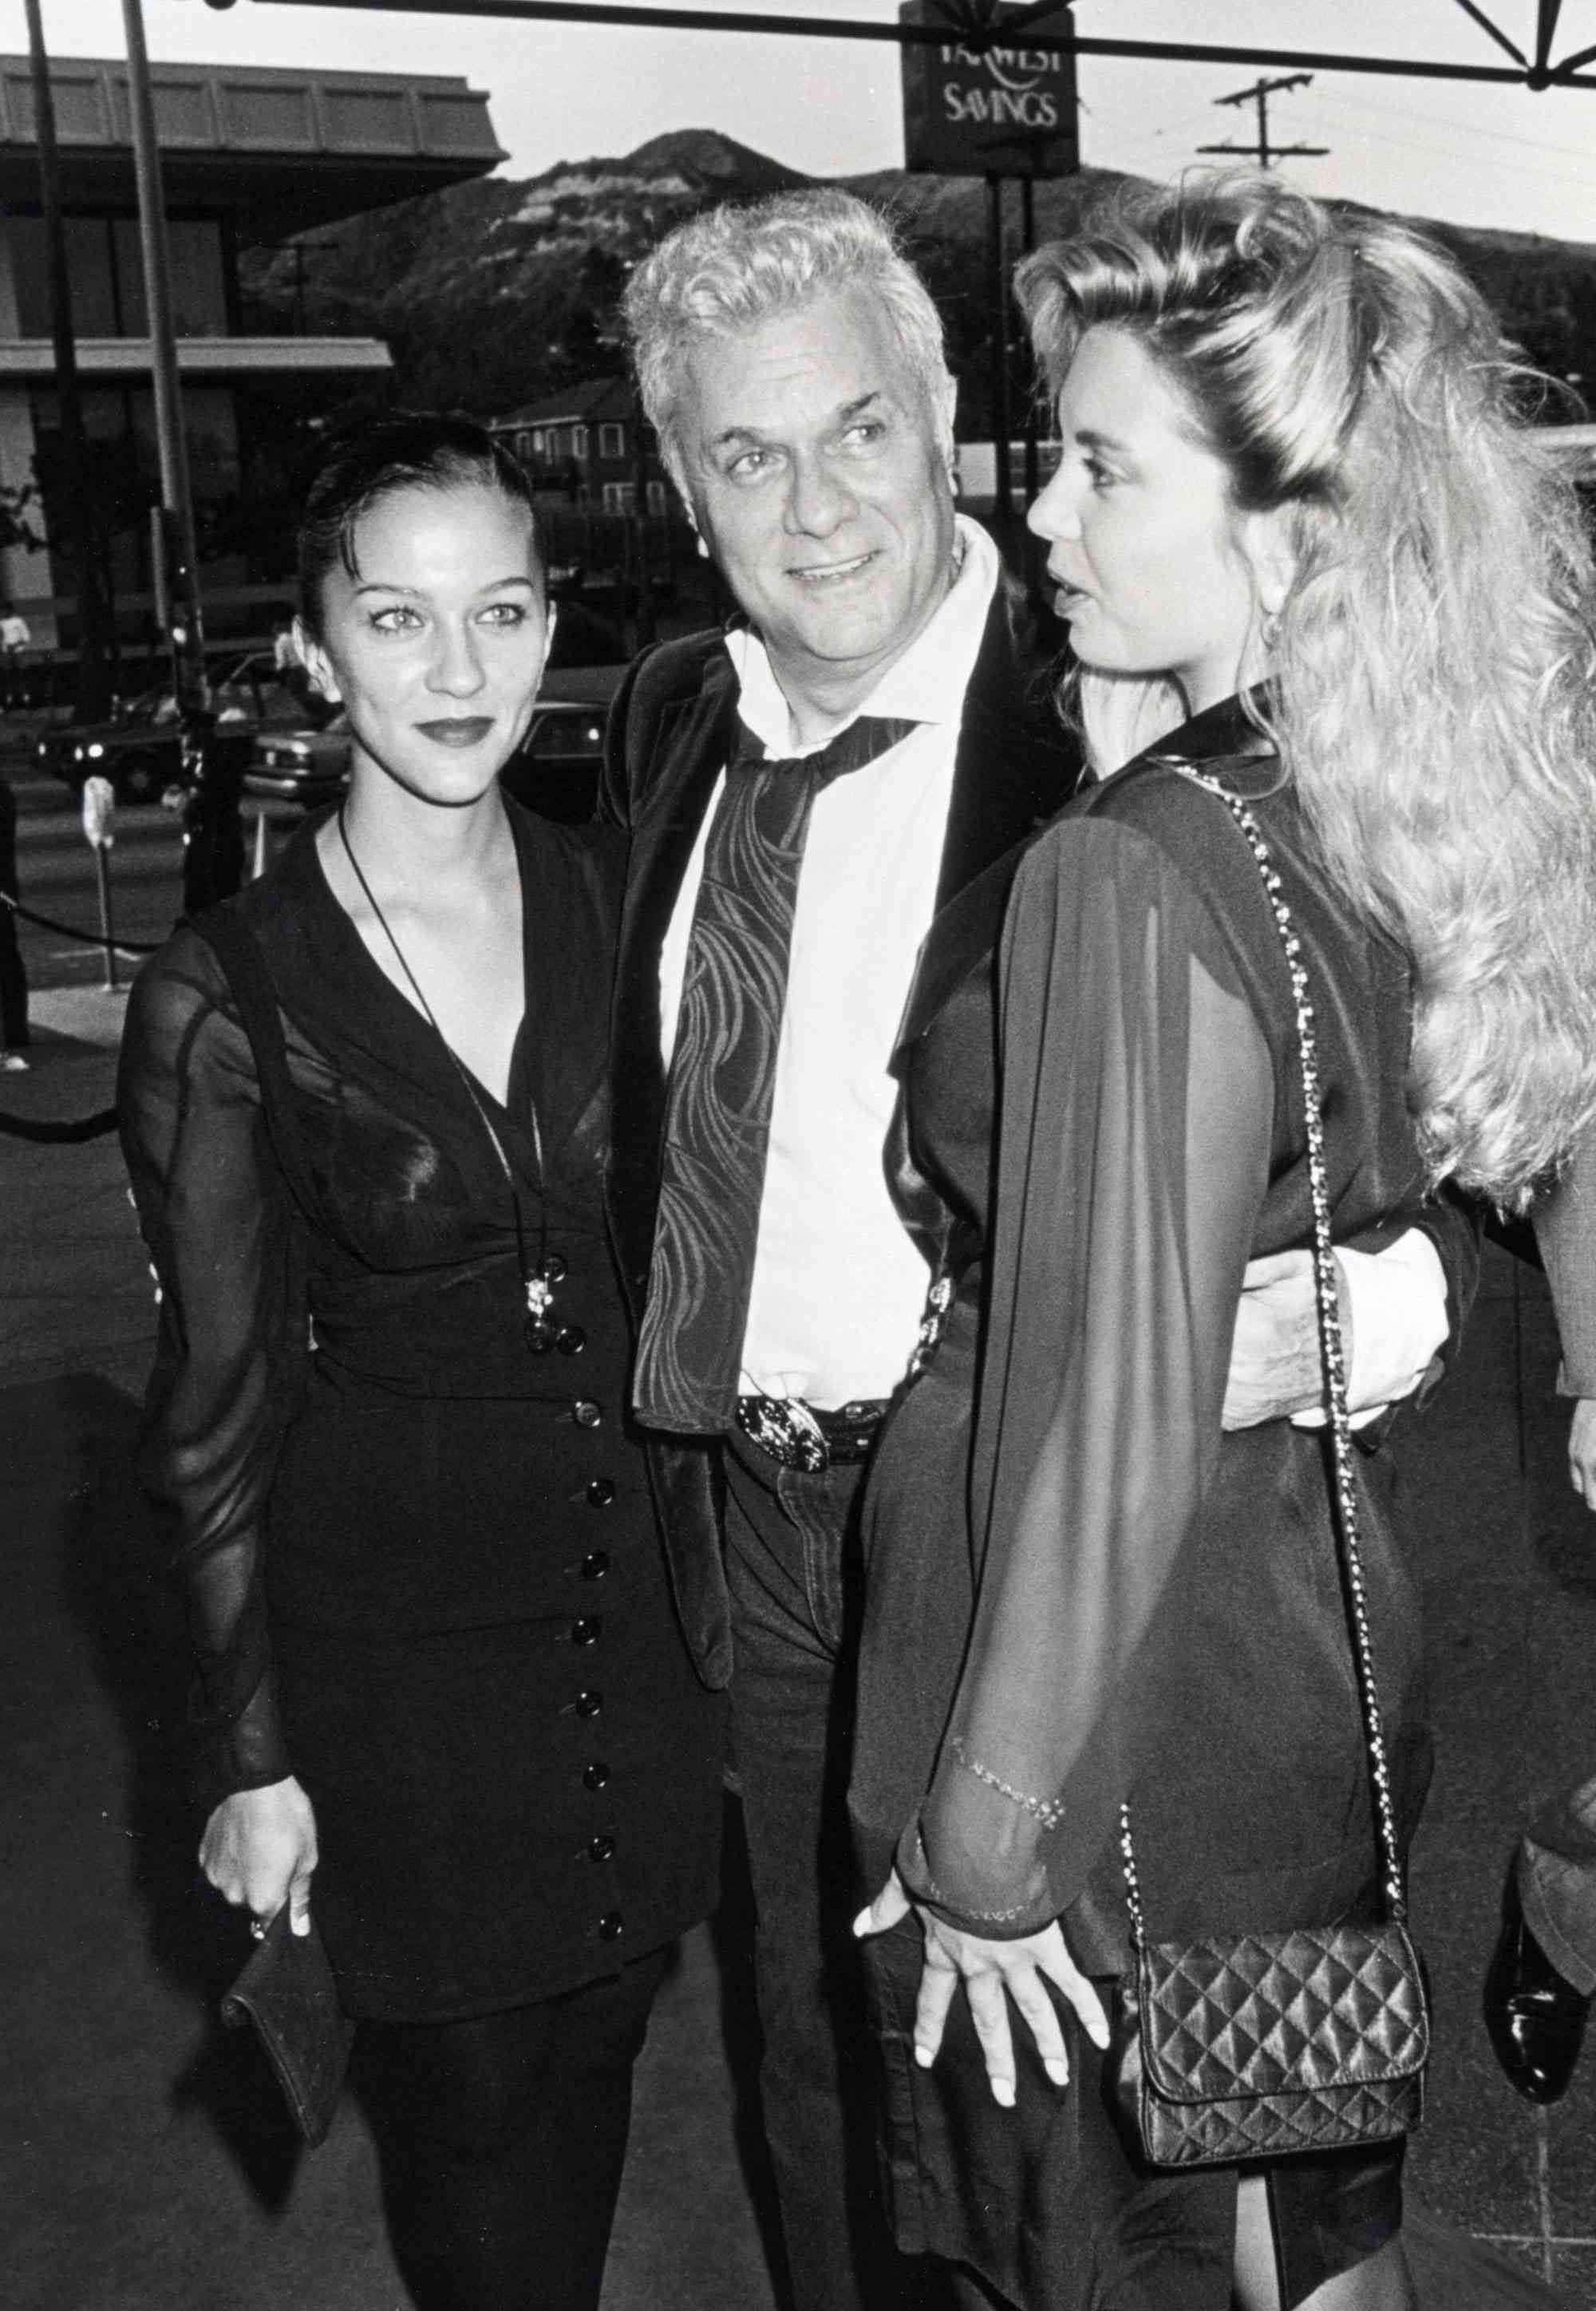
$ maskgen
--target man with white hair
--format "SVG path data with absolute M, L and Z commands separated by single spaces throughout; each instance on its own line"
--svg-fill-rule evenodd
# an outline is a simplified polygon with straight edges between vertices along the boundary
M 799 2311 L 883 2311 L 905 2287 L 876 2209 L 869 2071 L 849 1923 L 856 1898 L 845 1828 L 860 1489 L 873 1439 L 917 1343 L 930 1279 L 924 1251 L 898 1219 L 885 1181 L 895 1063 L 995 942 L 1018 850 L 1073 792 L 1080 764 L 1022 637 L 1018 602 L 989 536 L 954 509 L 953 383 L 935 304 L 879 215 L 842 191 L 819 188 L 697 216 L 673 232 L 632 276 L 626 307 L 642 398 L 701 541 L 740 605 L 745 622 L 648 651 L 631 670 L 612 714 L 604 807 L 632 833 L 614 1026 L 613 1230 L 640 1331 L 635 1388 L 683 1624 L 706 1682 L 731 1685 L 734 1738 L 757 1909 L 764 2112 Z M 1412 1234 L 1395 1255 L 1394 1322 L 1355 1304 L 1356 1401 L 1381 1403 L 1414 1388 L 1449 1329 L 1443 1278 L 1428 1236 Z M 1305 1269 L 1241 1323 L 1227 1416 L 1241 1426 L 1317 1400 L 1320 1361 Z M 1472 1243 L 1461 1226 L 1443 1237 L 1463 1290 L 1472 1282 Z

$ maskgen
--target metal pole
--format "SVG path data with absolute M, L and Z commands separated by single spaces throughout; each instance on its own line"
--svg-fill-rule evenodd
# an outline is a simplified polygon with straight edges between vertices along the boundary
M 1036 397 L 1033 389 L 1026 395 L 1024 443 L 1025 503 L 1028 509 L 1033 503 L 1040 491 L 1040 467 Z M 1029 256 L 1035 245 L 1034 179 L 1028 174 L 1020 179 L 1022 252 Z
M 977 53 L 1015 36 L 1000 23 L 986 30 L 946 24 L 917 25 L 889 22 L 852 22 L 769 10 L 763 13 L 660 4 L 660 0 L 624 5 L 622 0 L 257 0 L 257 4 L 286 4 L 397 13 L 664 30 L 685 30 L 934 46 L 955 37 Z M 1512 65 L 1479 65 L 1400 57 L 1189 42 L 1135 40 L 1052 32 L 1040 25 L 1025 31 L 1025 46 L 1048 54 L 1069 48 L 1080 56 L 1110 56 L 1159 61 L 1287 66 L 1542 89 L 1551 85 L 1596 90 L 1596 76 L 1578 77 L 1581 67 L 1596 60 L 1596 48 L 1587 49 L 1539 72 L 1522 57 Z
M 94 852 L 96 868 L 105 970 L 104 991 L 118 991 L 118 988 L 108 850 L 103 846 L 96 846 Z
M 1008 305 L 1002 178 L 991 173 L 986 179 L 988 192 L 989 260 L 993 294 L 991 381 L 995 455 L 993 525 L 1000 544 L 1005 543 L 1014 511 L 1010 449 L 1011 423 L 1007 375 Z
M 161 170 L 140 0 L 122 0 L 128 60 L 129 110 L 134 149 L 165 536 L 172 557 L 169 575 L 172 667 L 181 733 L 181 767 L 186 787 L 183 882 L 185 908 L 192 912 L 239 889 L 242 878 L 243 842 L 235 765 L 210 743 L 214 722 L 205 667 L 196 543 L 172 317 Z
M 151 344 L 155 421 L 162 502 L 174 526 L 173 546 L 179 567 L 188 572 L 192 599 L 175 601 L 174 643 L 204 676 L 203 634 L 197 595 L 193 583 L 198 563 L 172 318 L 162 180 L 140 0 L 122 0 L 128 57 L 128 94 L 139 210 L 140 239 Z
M 105 607 L 84 493 L 87 467 L 61 204 L 53 100 L 39 0 L 25 0 L 30 50 L 59 424 L 60 466 L 57 500 L 65 515 L 65 544 L 75 572 L 78 658 L 74 708 L 81 720 L 102 719 L 109 708 Z

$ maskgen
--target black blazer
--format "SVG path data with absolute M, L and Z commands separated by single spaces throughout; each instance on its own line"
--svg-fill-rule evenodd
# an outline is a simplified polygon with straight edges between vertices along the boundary
M 658 976 L 661 947 L 715 783 L 734 750 L 738 683 L 719 630 L 657 647 L 635 661 L 617 694 L 610 718 L 599 815 L 631 829 L 632 843 L 621 929 L 612 1034 L 613 1144 L 606 1190 L 610 1226 L 634 1323 L 646 1301 L 658 1191 L 665 1094 Z M 965 698 L 933 921 L 925 939 L 904 1015 L 903 1038 L 924 1032 L 951 992 L 994 946 L 1020 849 L 1072 794 L 1080 774 L 1080 754 L 1060 724 L 1046 676 L 1022 636 L 1023 608 L 1015 591 L 1000 580 Z M 720 1553 L 719 1455 L 713 1444 L 660 1438 L 650 1443 L 650 1466 L 683 1629 L 703 1682 L 720 1687 L 731 1675 L 730 1629 Z

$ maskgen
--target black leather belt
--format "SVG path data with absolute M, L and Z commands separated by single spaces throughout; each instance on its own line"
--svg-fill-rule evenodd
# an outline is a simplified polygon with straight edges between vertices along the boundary
M 754 1394 L 737 1399 L 737 1426 L 762 1451 L 783 1466 L 815 1474 L 833 1466 L 856 1464 L 867 1458 L 887 1410 L 888 1400 L 852 1400 L 835 1409 L 817 1409 L 801 1400 Z

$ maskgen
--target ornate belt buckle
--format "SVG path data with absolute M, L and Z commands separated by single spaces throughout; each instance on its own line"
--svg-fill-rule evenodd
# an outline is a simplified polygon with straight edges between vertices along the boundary
M 825 1436 L 811 1408 L 800 1400 L 762 1395 L 738 1400 L 738 1422 L 753 1442 L 781 1464 L 807 1473 L 820 1473 L 830 1465 L 830 1449 Z

